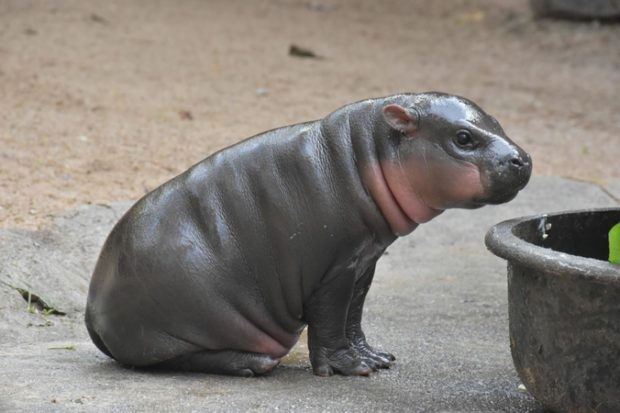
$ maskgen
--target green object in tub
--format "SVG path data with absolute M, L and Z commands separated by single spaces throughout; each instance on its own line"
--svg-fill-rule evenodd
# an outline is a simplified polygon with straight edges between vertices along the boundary
M 614 225 L 609 232 L 609 262 L 613 264 L 620 264 L 620 222 L 619 224 Z

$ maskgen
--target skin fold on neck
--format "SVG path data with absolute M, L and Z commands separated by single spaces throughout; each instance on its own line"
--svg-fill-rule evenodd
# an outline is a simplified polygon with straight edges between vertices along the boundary
M 408 182 L 403 182 L 403 175 L 397 171 L 398 166 L 384 165 L 378 162 L 367 167 L 364 173 L 364 180 L 372 197 L 378 206 L 391 228 L 393 233 L 398 236 L 404 236 L 413 231 L 419 224 L 427 222 L 442 212 L 442 210 L 434 209 L 426 205 L 423 200 L 413 189 L 409 187 Z

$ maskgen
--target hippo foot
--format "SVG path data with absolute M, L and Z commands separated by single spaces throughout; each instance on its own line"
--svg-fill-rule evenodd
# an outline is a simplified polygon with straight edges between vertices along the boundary
M 250 377 L 259 376 L 271 373 L 275 367 L 279 365 L 281 359 L 275 359 L 269 356 L 265 355 L 258 355 L 251 359 L 245 361 L 249 363 L 244 367 L 238 368 L 233 370 L 230 374 L 239 376 L 244 377 Z
M 360 343 L 354 343 L 353 346 L 359 355 L 363 362 L 374 370 L 381 369 L 386 369 L 390 368 L 392 363 L 396 358 L 390 353 L 376 350 L 370 346 L 365 342 Z
M 262 375 L 269 373 L 280 363 L 280 359 L 272 357 L 266 354 L 236 351 L 232 350 L 216 351 L 203 350 L 198 352 L 184 355 L 160 363 L 156 367 L 168 369 L 194 372 L 222 374 L 245 377 L 250 377 Z
M 354 331 L 349 337 L 350 345 L 358 354 L 361 359 L 370 367 L 374 370 L 390 368 L 393 361 L 395 361 L 395 357 L 390 353 L 377 350 L 370 346 L 367 342 L 364 333 L 360 331 Z
M 373 370 L 362 360 L 354 349 L 350 348 L 346 348 L 334 350 L 329 350 L 326 348 L 320 348 L 317 355 L 311 358 L 314 374 L 323 377 L 328 377 L 336 373 L 344 375 L 368 376 Z

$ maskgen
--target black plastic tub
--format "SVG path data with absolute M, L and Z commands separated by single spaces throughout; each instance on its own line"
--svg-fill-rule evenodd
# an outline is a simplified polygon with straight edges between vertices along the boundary
M 549 214 L 506 221 L 493 227 L 486 235 L 486 245 L 492 252 L 508 261 L 508 289 L 510 341 L 513 360 L 519 376 L 530 393 L 549 409 L 555 412 L 579 412 L 620 413 L 620 266 L 608 263 L 608 233 L 612 226 L 620 221 L 620 208 Z

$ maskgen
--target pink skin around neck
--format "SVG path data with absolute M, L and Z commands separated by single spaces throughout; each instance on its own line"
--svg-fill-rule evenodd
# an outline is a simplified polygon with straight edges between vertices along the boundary
M 413 190 L 405 191 L 398 189 L 406 187 L 397 179 L 393 179 L 391 186 L 386 178 L 384 170 L 380 164 L 375 164 L 366 169 L 364 175 L 364 180 L 368 187 L 370 194 L 375 201 L 391 228 L 393 233 L 398 236 L 403 236 L 408 234 L 414 230 L 419 224 L 427 222 L 444 211 L 435 209 L 426 205 L 420 196 L 416 194 Z
M 372 197 L 388 222 L 394 234 L 400 236 L 408 234 L 420 224 L 425 223 L 442 213 L 447 208 L 471 205 L 472 201 L 483 198 L 484 190 L 479 169 L 472 163 L 449 158 L 440 153 L 428 156 L 437 150 L 423 141 L 417 141 L 415 135 L 417 128 L 417 118 L 416 113 L 397 104 L 388 104 L 383 109 L 384 119 L 392 128 L 406 135 L 410 144 L 417 144 L 417 155 L 408 154 L 407 159 L 400 159 L 400 153 L 392 160 L 378 160 L 367 166 L 362 175 Z
M 479 196 L 484 192 L 482 185 L 478 168 L 468 163 L 459 164 L 456 171 L 444 164 L 442 168 L 438 164 L 434 165 L 434 176 L 421 176 L 417 179 L 408 175 L 401 165 L 393 165 L 388 162 L 371 165 L 364 173 L 364 181 L 367 185 L 370 193 L 389 224 L 394 234 L 398 236 L 403 236 L 409 234 L 420 224 L 426 223 L 443 212 L 447 207 L 458 207 Z M 434 178 L 440 182 L 430 183 Z

